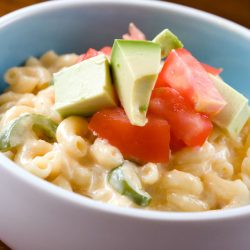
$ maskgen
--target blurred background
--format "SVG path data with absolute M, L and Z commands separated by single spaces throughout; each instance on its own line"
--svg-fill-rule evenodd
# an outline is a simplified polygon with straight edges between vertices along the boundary
M 250 28 L 250 0 L 220 0 L 216 1 L 206 0 L 170 0 L 170 2 L 181 4 L 212 13 L 223 17 L 231 20 L 248 28 Z M 40 2 L 44 2 L 44 0 L 0 0 L 0 16 L 8 13 L 16 9 L 20 8 Z
M 220 0 L 216 1 L 206 0 L 174 0 L 172 1 L 167 1 L 188 6 L 205 11 L 215 14 L 233 21 L 246 27 L 250 29 L 250 0 Z M 0 17 L 10 12 L 23 7 L 42 2 L 45 0 L 0 0 Z M 0 250 L 5 250 L 10 249 L 3 244 L 0 239 Z M 0 237 L 1 239 L 1 234 Z

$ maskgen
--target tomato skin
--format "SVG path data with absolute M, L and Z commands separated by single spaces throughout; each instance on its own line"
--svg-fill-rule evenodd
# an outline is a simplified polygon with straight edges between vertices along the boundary
M 128 29 L 128 33 L 127 33 L 122 36 L 124 40 L 146 40 L 146 36 L 145 35 L 134 23 L 130 23 Z
M 181 140 L 175 137 L 174 133 L 171 130 L 170 133 L 170 148 L 173 153 L 178 151 L 186 147 L 188 146 Z
M 214 115 L 220 112 L 224 107 L 226 103 L 214 85 L 212 80 L 207 73 L 198 60 L 193 57 L 190 52 L 183 48 L 179 48 L 171 51 L 165 62 L 161 72 L 156 83 L 156 88 L 161 87 L 167 86 L 171 87 L 175 89 L 188 100 L 190 101 L 197 112 L 201 112 L 210 115 Z
M 213 127 L 211 122 L 208 117 L 195 111 L 186 99 L 182 96 L 174 89 L 167 87 L 159 88 L 153 90 L 151 98 L 148 112 L 164 119 L 168 121 L 170 125 L 171 132 L 177 140 L 173 140 L 181 147 L 185 146 L 181 142 L 181 141 L 188 146 L 200 146 L 204 143 L 208 136 L 211 132 Z M 177 146 L 173 143 L 171 143 L 173 147 Z
M 138 160 L 144 162 L 165 163 L 169 161 L 169 151 L 170 129 L 167 121 L 149 114 L 148 119 L 148 123 L 142 127 L 131 125 L 123 109 L 119 108 L 114 108 L 110 109 L 105 109 L 96 113 L 91 119 L 89 125 L 89 129 L 99 136 L 100 138 L 108 140 L 110 144 L 118 148 L 126 158 Z
M 220 74 L 223 70 L 222 68 L 216 68 L 207 64 L 203 63 L 201 63 L 202 67 L 206 70 L 207 73 L 210 73 L 216 76 Z
M 159 74 L 158 75 L 155 85 L 154 89 L 155 87 L 155 89 L 158 88 L 165 87 L 169 87 L 169 86 L 166 80 L 165 79 L 165 75 L 164 77 L 165 72 L 164 69 L 164 65 L 163 67 Z
M 92 48 L 89 48 L 86 52 L 86 53 L 81 54 L 78 59 L 77 62 L 78 63 L 90 58 L 91 58 L 100 54 L 101 53 L 102 53 L 108 57 L 110 57 L 112 50 L 113 49 L 109 46 L 106 46 L 104 47 L 98 51 Z
M 80 55 L 77 62 L 78 63 L 85 60 L 98 55 L 99 53 L 98 51 L 92 48 L 89 48 L 86 52 L 86 53 Z
M 207 64 L 203 63 L 201 63 L 202 67 L 205 69 L 207 73 L 210 73 L 216 76 L 220 74 L 223 70 L 222 68 L 216 68 Z M 155 86 L 155 88 L 163 87 L 167 87 L 168 85 L 164 78 L 164 70 L 162 70 L 158 76 Z
M 110 57 L 112 52 L 112 47 L 108 46 L 106 46 L 104 47 L 98 51 L 101 52 L 108 57 Z

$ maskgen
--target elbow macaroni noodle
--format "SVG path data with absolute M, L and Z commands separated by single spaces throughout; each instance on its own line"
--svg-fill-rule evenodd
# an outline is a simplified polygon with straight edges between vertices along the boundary
M 39 138 L 30 130 L 24 135 L 26 139 L 24 144 L 4 153 L 6 157 L 10 158 L 21 167 L 33 174 L 69 191 L 78 193 L 85 196 L 119 206 L 136 207 L 134 203 L 126 197 L 116 192 L 108 183 L 107 176 L 110 170 L 122 164 L 125 160 L 119 150 L 106 141 L 96 137 L 88 131 L 88 120 L 78 116 L 71 116 L 64 119 L 54 110 L 54 91 L 53 86 L 49 86 L 53 73 L 63 68 L 75 64 L 78 58 L 76 54 L 57 55 L 54 51 L 49 51 L 39 58 L 29 57 L 24 67 L 15 67 L 8 70 L 5 75 L 5 80 L 10 86 L 8 90 L 0 96 L 0 129 L 2 129 L 14 119 L 26 113 L 35 113 L 47 116 L 59 124 L 56 134 L 56 142 L 50 143 Z M 152 196 L 152 201 L 148 209 L 155 209 L 169 211 L 204 211 L 214 209 L 225 209 L 249 204 L 250 176 L 250 139 L 249 135 L 250 126 L 248 122 L 236 142 L 215 127 L 212 134 L 202 147 L 186 148 L 172 155 L 168 165 L 148 163 L 142 166 L 126 161 L 136 172 L 141 182 L 142 188 Z
M 77 159 L 84 158 L 86 155 L 88 151 L 89 145 L 88 147 L 88 143 L 84 138 L 84 137 L 87 133 L 88 129 L 88 124 L 85 119 L 77 116 L 70 116 L 62 121 L 59 125 L 57 129 L 56 136 L 58 142 L 68 154 L 72 157 Z

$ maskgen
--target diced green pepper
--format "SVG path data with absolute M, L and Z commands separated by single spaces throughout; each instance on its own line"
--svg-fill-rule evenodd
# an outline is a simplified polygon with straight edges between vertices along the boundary
M 108 176 L 108 181 L 111 186 L 119 193 L 126 196 L 138 205 L 144 207 L 149 205 L 152 199 L 150 195 L 142 189 L 141 183 L 139 178 L 134 169 L 125 162 L 124 164 L 110 171 L 109 175 Z
M 55 141 L 55 137 L 57 126 L 57 124 L 49 118 L 45 116 L 38 114 L 26 114 L 21 116 L 10 122 L 8 126 L 3 129 L 0 134 L 0 151 L 4 152 L 16 147 L 22 144 L 26 138 L 25 139 L 25 135 L 27 131 L 32 130 L 40 137 L 50 142 Z

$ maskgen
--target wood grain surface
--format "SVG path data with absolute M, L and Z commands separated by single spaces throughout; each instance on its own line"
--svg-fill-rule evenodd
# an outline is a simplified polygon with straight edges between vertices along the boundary
M 196 8 L 202 10 L 221 16 L 236 22 L 246 27 L 250 28 L 250 0 L 220 0 L 216 1 L 206 0 L 170 0 L 168 1 L 181 4 Z M 40 0 L 0 0 L 0 16 L 1 16 L 14 10 L 30 5 L 44 1 Z
M 250 28 L 250 0 L 221 0 L 217 1 L 205 0 L 175 0 L 171 1 L 168 2 L 172 2 L 181 4 L 196 8 L 202 10 L 224 17 L 240 24 L 249 28 Z M 0 0 L 0 16 L 4 15 L 10 12 L 20 8 L 41 2 L 44 2 L 41 0 Z M 0 250 L 5 250 L 10 249 L 0 241 Z M 1 239 L 1 234 L 0 237 Z
M 41 0 L 0 0 L 0 16 L 1 16 L 17 9 L 34 4 L 41 2 L 44 2 Z
M 198 9 L 215 14 L 222 17 L 226 18 L 244 26 L 248 28 L 250 28 L 250 1 L 248 0 L 220 0 L 216 1 L 206 0 L 172 0 L 174 1 L 169 0 L 169 2 L 177 3 L 192 7 Z

